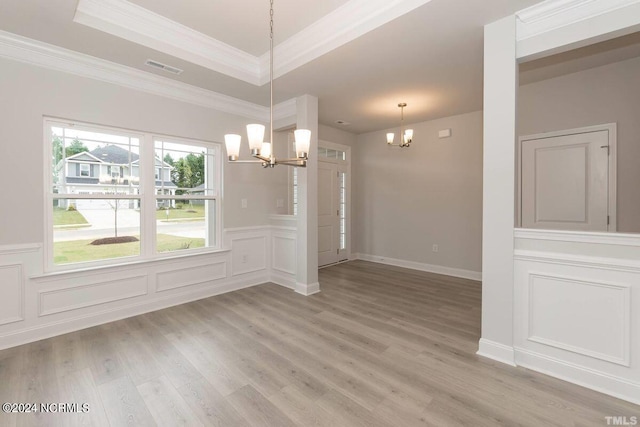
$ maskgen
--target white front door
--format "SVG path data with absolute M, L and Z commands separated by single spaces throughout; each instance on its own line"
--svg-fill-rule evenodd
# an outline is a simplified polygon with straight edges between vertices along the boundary
M 609 217 L 609 130 L 597 131 L 521 140 L 521 220 L 523 228 L 575 230 L 588 231 L 608 231 Z
M 338 164 L 330 163 L 320 161 L 318 164 L 318 244 L 319 266 L 335 263 L 339 261 L 339 251 L 340 221 L 338 185 Z

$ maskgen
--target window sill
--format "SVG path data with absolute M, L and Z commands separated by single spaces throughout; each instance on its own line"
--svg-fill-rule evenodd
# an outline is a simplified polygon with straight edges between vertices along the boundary
M 222 248 L 218 249 L 204 250 L 187 254 L 171 255 L 160 255 L 154 258 L 138 259 L 134 261 L 124 262 L 113 264 L 95 266 L 80 268 L 73 268 L 50 271 L 39 275 L 29 276 L 33 280 L 43 280 L 73 275 L 77 274 L 79 275 L 105 272 L 111 269 L 130 268 L 146 266 L 168 261 L 172 261 L 192 258 L 231 252 L 231 249 Z

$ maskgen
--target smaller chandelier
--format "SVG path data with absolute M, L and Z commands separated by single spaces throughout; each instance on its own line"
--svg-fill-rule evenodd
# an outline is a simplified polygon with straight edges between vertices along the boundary
M 401 110 L 400 135 L 401 140 L 398 144 L 394 144 L 395 133 L 386 133 L 387 141 L 388 146 L 398 146 L 402 148 L 409 147 L 412 141 L 413 135 L 413 129 L 404 129 L 404 108 L 408 105 L 405 103 L 399 103 L 398 106 Z

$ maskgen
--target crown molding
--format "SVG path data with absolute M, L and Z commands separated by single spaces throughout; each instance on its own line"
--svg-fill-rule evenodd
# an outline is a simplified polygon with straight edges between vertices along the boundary
M 269 51 L 257 57 L 125 0 L 79 0 L 74 18 L 76 22 L 193 63 L 243 81 L 260 86 L 269 82 Z M 282 76 L 343 45 L 431 1 L 427 0 L 350 0 L 303 30 L 274 47 L 274 78 Z
M 534 37 L 582 21 L 622 8 L 632 5 L 640 3 L 640 0 L 548 0 L 516 13 L 517 21 L 517 38 L 519 41 Z
M 141 7 L 125 0 L 79 0 L 73 21 L 162 52 L 255 85 L 260 81 L 258 58 L 243 51 Z
M 109 83 L 211 109 L 264 122 L 269 122 L 269 108 L 212 91 L 200 88 L 164 77 L 52 45 L 0 30 L 0 57 Z M 274 120 L 281 120 L 295 114 L 295 99 L 290 99 L 274 106 Z

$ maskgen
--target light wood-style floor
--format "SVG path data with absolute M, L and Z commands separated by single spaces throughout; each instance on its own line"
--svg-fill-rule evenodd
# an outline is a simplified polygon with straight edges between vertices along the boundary
M 358 261 L 323 269 L 320 273 L 322 293 L 306 298 L 276 285 L 268 284 L 92 328 L 0 352 L 0 402 L 71 402 L 91 404 L 89 414 L 0 414 L 0 425 L 176 426 L 181 425 L 248 426 L 453 426 L 458 425 L 605 426 L 605 416 L 639 416 L 640 407 L 536 373 L 496 363 L 475 355 L 479 338 L 481 289 L 480 283 Z

